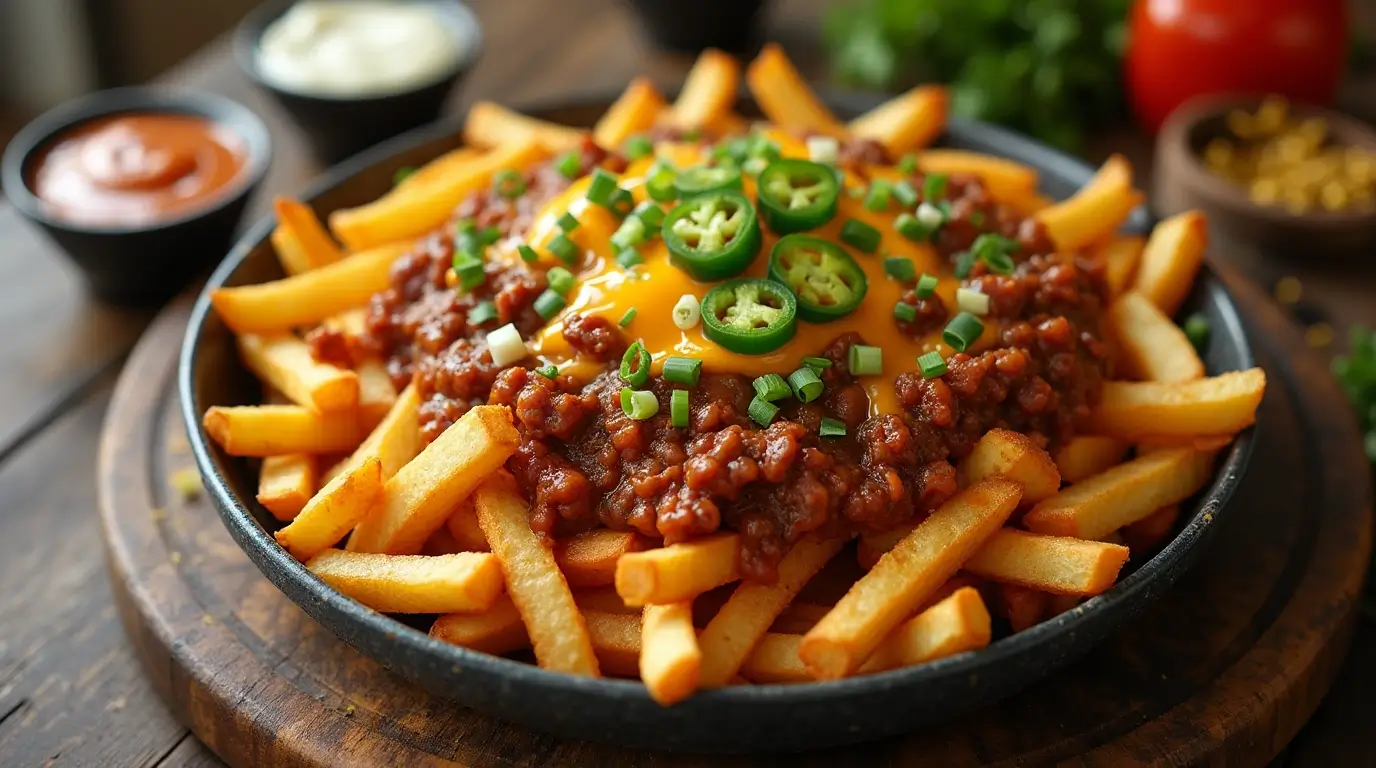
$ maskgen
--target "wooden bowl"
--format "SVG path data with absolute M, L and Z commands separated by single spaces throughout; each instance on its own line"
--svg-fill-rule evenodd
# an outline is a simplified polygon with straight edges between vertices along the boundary
M 1376 212 L 1339 212 L 1317 211 L 1296 214 L 1283 207 L 1262 205 L 1250 201 L 1246 188 L 1216 176 L 1202 162 L 1203 149 L 1211 140 L 1227 135 L 1226 118 L 1236 108 L 1254 113 L 1262 98 L 1255 96 L 1201 96 L 1182 105 L 1168 119 L 1157 138 L 1154 174 L 1154 201 L 1160 213 L 1171 214 L 1190 209 L 1203 210 L 1212 227 L 1238 241 L 1250 244 L 1265 252 L 1287 257 L 1349 258 L 1364 255 L 1376 242 Z M 1292 104 L 1289 113 L 1300 118 L 1318 117 L 1327 124 L 1331 141 L 1341 146 L 1357 146 L 1376 152 L 1376 131 L 1357 120 L 1334 111 L 1308 105 Z

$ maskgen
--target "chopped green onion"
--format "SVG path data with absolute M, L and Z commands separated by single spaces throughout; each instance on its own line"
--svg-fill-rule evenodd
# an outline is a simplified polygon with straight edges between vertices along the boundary
M 779 407 L 768 401 L 757 397 L 751 400 L 746 414 L 754 421 L 762 426 L 768 426 L 778 413 Z
M 562 296 L 566 296 L 574 284 L 575 279 L 572 273 L 568 270 L 562 267 L 554 267 L 549 270 L 547 274 L 547 280 L 549 289 L 554 291 Z
M 1186 319 L 1182 329 L 1193 346 L 1201 352 L 1207 344 L 1211 335 L 1211 326 L 1207 318 L 1199 313 L 1195 313 Z
M 891 192 L 891 187 L 888 182 L 881 180 L 875 180 L 870 187 L 864 201 L 865 208 L 873 212 L 882 212 L 886 210 L 890 202 Z
M 618 322 L 619 327 L 625 328 L 632 322 L 633 322 L 638 313 L 636 307 L 631 307 L 624 312 Z
M 971 245 L 970 252 L 974 254 L 975 258 L 985 263 L 991 272 L 1005 276 L 1013 274 L 1015 265 L 1010 254 L 1016 252 L 1021 248 L 1020 243 L 1016 240 L 991 233 L 985 233 L 978 236 Z
M 809 403 L 819 398 L 824 389 L 824 385 L 816 371 L 807 366 L 803 366 L 791 373 L 788 379 L 788 384 L 795 397 L 803 403 Z
M 917 363 L 920 371 L 924 379 L 930 379 L 938 377 L 946 373 L 948 368 L 946 362 L 937 351 L 931 351 L 917 357 Z
M 901 283 L 910 283 L 917 279 L 914 263 L 908 257 L 898 256 L 890 256 L 883 259 L 883 267 L 886 274 Z
M 595 204 L 605 207 L 610 207 L 613 195 L 618 188 L 617 177 L 598 167 L 593 173 L 591 182 L 586 195 L 587 199 Z
M 559 234 L 552 239 L 548 245 L 549 250 L 558 258 L 568 264 L 572 265 L 577 263 L 579 254 L 579 250 L 575 243 L 564 234 Z
M 621 268 L 629 270 L 639 265 L 644 263 L 644 257 L 634 248 L 628 248 L 620 252 L 616 258 L 616 262 Z
M 671 426 L 678 428 L 685 428 L 689 426 L 690 420 L 690 393 L 686 390 L 673 390 L 671 394 L 670 406 Z
M 638 391 L 627 387 L 620 390 L 620 401 L 624 413 L 632 419 L 641 421 L 649 419 L 658 413 L 659 407 L 657 397 L 652 391 L 644 390 Z
M 607 206 L 606 206 L 611 212 L 620 217 L 626 217 L 631 213 L 635 204 L 633 196 L 630 191 L 623 188 L 618 187 L 612 194 Z
M 675 185 L 677 177 L 677 171 L 672 167 L 661 162 L 651 167 L 646 177 L 645 185 L 648 196 L 653 200 L 660 202 L 667 202 L 676 199 L 677 193 Z
M 954 276 L 962 280 L 968 277 L 972 270 L 975 262 L 975 255 L 970 251 L 963 251 L 958 253 L 953 268 L 953 272 Z
M 649 138 L 642 136 L 634 136 L 627 138 L 623 146 L 624 153 L 627 159 L 634 161 L 650 155 L 653 151 L 653 145 Z
M 694 294 L 683 294 L 672 309 L 672 319 L 675 326 L 681 330 L 690 330 L 699 324 L 701 317 L 700 301 Z
M 916 305 L 900 301 L 894 305 L 893 314 L 896 319 L 903 322 L 912 322 L 916 319 L 917 313 Z
M 775 401 L 789 396 L 791 391 L 786 380 L 777 373 L 769 373 L 756 378 L 752 383 L 758 397 L 766 401 Z
M 640 387 L 648 382 L 651 371 L 651 356 L 641 341 L 637 340 L 626 350 L 621 361 L 619 372 L 621 378 L 633 387 Z
M 663 209 L 658 205 L 651 201 L 644 201 L 635 207 L 632 213 L 636 218 L 642 222 L 647 229 L 652 230 L 660 228 L 666 215 Z
M 644 243 L 647 238 L 647 228 L 644 222 L 636 217 L 628 217 L 621 224 L 615 232 L 611 235 L 610 240 L 613 246 L 619 251 L 635 247 Z
M 470 219 L 463 219 L 455 222 L 455 237 L 458 238 L 465 235 L 472 236 L 476 236 L 477 232 L 476 224 Z
M 662 370 L 662 377 L 673 383 L 689 386 L 696 386 L 699 381 L 703 364 L 701 359 L 677 356 L 672 356 L 665 359 Z
M 917 170 L 917 159 L 915 155 L 911 154 L 905 154 L 899 161 L 896 166 L 897 170 L 902 174 L 906 176 L 911 175 Z
M 829 368 L 833 365 L 833 361 L 829 358 L 817 356 L 807 356 L 802 359 L 801 364 L 813 369 L 818 372 Z
M 839 236 L 842 241 L 865 253 L 872 253 L 877 250 L 882 236 L 879 230 L 872 226 L 855 218 L 850 218 L 843 225 L 840 231 Z
M 927 174 L 924 179 L 923 190 L 923 196 L 925 200 L 934 201 L 943 198 L 945 195 L 948 183 L 948 179 L 947 175 L 938 173 Z
M 947 216 L 941 207 L 925 201 L 918 205 L 916 211 L 916 218 L 925 226 L 931 230 L 937 229 L 945 223 Z
M 932 275 L 925 273 L 918 279 L 915 290 L 915 293 L 918 298 L 929 298 L 934 294 L 935 290 L 939 283 L 939 279 Z
M 577 229 L 580 225 L 579 221 L 572 213 L 566 212 L 557 220 L 558 227 L 565 233 L 570 233 Z
M 492 301 L 481 301 L 469 311 L 467 318 L 468 325 L 476 326 L 486 322 L 498 318 L 498 313 Z
M 957 290 L 956 297 L 958 308 L 977 316 L 987 315 L 990 308 L 990 297 L 979 290 L 962 287 Z
M 567 306 L 567 302 L 564 296 L 550 288 L 540 294 L 533 303 L 533 307 L 537 314 L 544 319 L 548 320 L 555 316 Z
M 519 332 L 513 323 L 508 324 L 488 333 L 486 339 L 493 363 L 499 367 L 505 367 L 515 363 L 527 356 L 529 352 Z
M 548 379 L 554 380 L 558 375 L 558 368 L 551 364 L 535 368 L 536 373 Z
M 575 179 L 580 175 L 582 163 L 580 153 L 573 151 L 569 151 L 560 156 L 556 161 L 555 167 L 561 175 L 570 180 Z
M 828 164 L 835 164 L 838 160 L 840 146 L 838 140 L 829 136 L 812 136 L 805 141 L 810 160 L 817 163 Z
M 526 190 L 526 183 L 523 176 L 519 172 L 505 168 L 493 175 L 493 188 L 501 197 L 512 199 L 520 197 Z
M 882 373 L 882 349 L 878 347 L 854 344 L 848 350 L 848 367 L 852 375 L 859 376 L 877 375 Z
M 538 253 L 527 244 L 523 243 L 517 246 L 517 250 L 519 255 L 523 261 L 530 263 L 538 261 L 539 257 Z
M 983 260 L 991 273 L 1003 276 L 1008 276 L 1012 275 L 1015 269 L 1015 264 L 1009 254 L 996 252 Z
M 947 325 L 942 334 L 943 340 L 947 345 L 958 352 L 964 352 L 979 338 L 984 329 L 983 323 L 973 315 L 968 312 L 962 311 Z
M 893 184 L 891 188 L 894 197 L 902 207 L 910 207 L 916 205 L 918 198 L 918 193 L 909 181 L 905 179 Z
M 501 230 L 494 225 L 486 227 L 477 233 L 478 240 L 484 247 L 495 243 L 501 239 L 502 235 Z
M 460 254 L 456 256 L 453 267 L 459 282 L 460 289 L 465 292 L 470 291 L 485 282 L 485 272 L 483 262 L 469 255 Z
M 932 229 L 921 222 L 913 215 L 905 213 L 896 217 L 894 225 L 896 230 L 904 237 L 915 242 L 926 241 L 931 235 Z
M 823 417 L 820 422 L 818 433 L 820 437 L 844 437 L 847 433 L 847 428 L 845 424 L 839 420 L 831 417 Z

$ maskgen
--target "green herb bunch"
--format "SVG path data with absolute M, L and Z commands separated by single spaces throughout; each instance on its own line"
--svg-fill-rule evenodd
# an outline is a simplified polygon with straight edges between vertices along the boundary
M 1348 355 L 1335 357 L 1332 365 L 1333 373 L 1345 391 L 1357 414 L 1364 437 L 1364 445 L 1367 456 L 1376 470 L 1376 333 L 1361 327 L 1354 327 L 1350 332 L 1349 351 Z

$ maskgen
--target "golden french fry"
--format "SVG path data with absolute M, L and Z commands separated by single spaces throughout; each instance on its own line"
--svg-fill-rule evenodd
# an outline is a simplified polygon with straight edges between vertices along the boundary
M 309 560 L 305 566 L 330 586 L 375 610 L 387 613 L 474 613 L 489 610 L 502 591 L 502 573 L 495 558 L 488 553 L 463 553 L 440 556 L 370 554 L 327 549 Z
M 632 80 L 620 96 L 602 116 L 593 128 L 592 136 L 595 143 L 608 150 L 617 150 L 633 135 L 647 131 L 652 128 L 666 106 L 664 98 L 649 78 L 641 76 Z
M 1023 485 L 1023 502 L 1034 503 L 1055 494 L 1060 488 L 1061 479 L 1056 465 L 1049 454 L 1028 436 L 1010 430 L 995 428 L 984 434 L 958 467 L 958 476 L 962 486 L 969 486 L 987 477 L 1007 477 Z
M 488 610 L 478 613 L 458 613 L 439 616 L 429 630 L 430 636 L 451 644 L 495 655 L 504 654 L 529 646 L 529 639 L 519 612 L 509 597 L 502 595 L 495 600 Z
M 707 49 L 702 52 L 689 72 L 679 96 L 670 108 L 666 117 L 668 124 L 684 130 L 698 130 L 708 127 L 725 115 L 729 115 L 735 102 L 740 79 L 740 65 L 735 58 L 715 49 Z
M 357 337 L 366 333 L 366 327 L 368 311 L 367 307 L 352 307 L 330 316 L 321 321 L 321 325 L 349 336 Z
M 211 406 L 203 418 L 203 425 L 207 433 L 230 455 L 239 456 L 265 457 L 293 453 L 335 453 L 353 449 L 363 437 L 355 414 L 351 412 L 324 414 L 296 405 L 263 405 L 259 406 Z
M 442 527 L 427 539 L 421 550 L 422 555 L 436 555 L 453 554 L 468 551 L 462 548 L 446 528 Z
M 360 422 L 365 428 L 371 430 L 389 414 L 399 395 L 383 363 L 376 359 L 367 359 L 360 363 L 355 370 L 359 386 L 358 401 L 357 405 Z
M 704 688 L 724 686 L 735 676 L 755 645 L 803 587 L 847 542 L 843 539 L 820 540 L 809 537 L 798 541 L 779 564 L 777 581 L 773 584 L 742 583 L 704 629 L 699 639 L 702 655 L 701 684 Z
M 1208 242 L 1207 222 L 1199 211 L 1189 211 L 1171 217 L 1159 223 L 1149 237 L 1144 248 L 1133 287 L 1153 302 L 1166 316 L 1174 316 L 1186 298 L 1203 261 Z
M 391 264 L 409 249 L 410 242 L 390 244 L 352 254 L 336 262 L 281 280 L 258 284 L 216 289 L 211 294 L 211 302 L 220 318 L 237 334 L 285 332 L 297 327 L 314 325 L 337 313 L 365 303 L 375 294 L 389 287 Z
M 549 156 L 550 152 L 535 140 L 507 142 L 464 165 L 461 173 L 455 173 L 424 183 L 418 182 L 396 188 L 374 201 L 361 206 L 333 211 L 329 218 L 330 228 L 352 251 L 404 240 L 411 241 L 442 226 L 465 197 L 490 185 L 493 175 L 502 170 L 522 170 Z M 352 301 L 337 309 L 342 309 L 364 302 Z
M 1162 451 L 1139 457 L 1068 487 L 1058 494 L 1038 504 L 1023 518 L 1023 524 L 1029 531 L 1056 536 L 1070 536 L 1083 539 L 1101 539 L 1117 529 L 1148 516 L 1161 507 L 1183 501 L 1199 490 L 1211 478 L 1214 454 L 1185 448 Z
M 468 144 L 481 147 L 498 147 L 509 144 L 533 141 L 553 153 L 577 149 L 588 135 L 586 130 L 561 125 L 533 118 L 516 112 L 490 101 L 479 101 L 470 108 L 463 130 L 464 141 Z
M 763 637 L 750 654 L 741 668 L 742 676 L 754 683 L 794 683 L 811 682 L 813 679 L 799 657 L 798 653 L 803 637 L 799 634 L 769 632 Z
M 1021 632 L 1041 622 L 1046 617 L 1050 596 L 1045 593 L 1015 585 L 1005 584 L 997 584 L 998 602 L 1013 632 Z
M 592 677 L 599 676 L 598 658 L 593 653 L 587 625 L 553 556 L 530 527 L 528 506 L 509 474 L 495 467 L 475 474 L 480 478 L 489 475 L 474 493 L 474 508 L 480 525 L 505 576 L 507 591 L 518 610 L 529 634 L 538 664 L 543 668 Z M 497 466 L 511 453 L 506 450 Z M 505 427 L 515 433 L 508 422 Z
M 605 586 L 580 589 L 574 591 L 575 602 L 584 613 L 595 612 L 641 616 L 642 609 L 626 605 L 614 588 Z
M 745 118 L 731 111 L 722 113 L 715 119 L 704 126 L 704 131 L 707 135 L 717 137 L 734 136 L 748 133 L 751 129 L 751 122 Z
M 1191 448 L 1198 451 L 1215 453 L 1230 444 L 1233 439 L 1233 435 L 1200 435 L 1196 436 L 1150 436 L 1138 439 L 1136 446 L 1136 456 L 1142 456 L 1155 452 L 1180 448 Z
M 592 649 L 601 673 L 618 677 L 635 678 L 639 673 L 639 658 L 641 650 L 642 618 L 635 614 L 617 614 L 589 612 L 582 614 L 588 629 Z
M 446 524 L 447 528 L 460 547 L 467 551 L 490 551 L 490 547 L 478 522 L 471 497 L 460 503 L 453 513 L 448 518 Z
M 830 610 L 831 606 L 799 601 L 795 600 L 784 609 L 769 628 L 771 632 L 787 634 L 803 634 L 814 626 Z
M 1180 514 L 1179 504 L 1174 504 L 1163 507 L 1145 518 L 1130 524 L 1120 530 L 1128 549 L 1135 553 L 1141 553 L 1153 550 L 1169 539 Z
M 838 138 L 846 138 L 847 130 L 815 95 L 779 45 L 770 42 L 764 46 L 758 56 L 748 67 L 746 77 L 749 88 L 761 110 L 771 122 L 786 128 L 800 128 L 815 131 Z
M 1093 435 L 1078 435 L 1065 443 L 1057 452 L 1054 459 L 1062 479 L 1065 483 L 1075 483 L 1104 471 L 1120 462 L 1130 447 L 1128 443 L 1117 438 Z
M 893 529 L 878 533 L 866 534 L 861 537 L 857 546 L 857 560 L 861 567 L 867 570 L 871 569 L 885 553 L 889 551 L 916 528 L 916 523 L 906 523 Z
M 315 457 L 305 452 L 264 457 L 260 471 L 257 501 L 270 511 L 277 520 L 289 521 L 298 514 L 316 492 L 317 470 Z
M 614 580 L 618 592 L 628 605 L 638 606 L 679 602 L 740 578 L 738 567 L 739 535 L 719 533 L 661 548 L 625 554 L 617 562 Z
M 274 210 L 278 223 L 269 238 L 287 275 L 299 274 L 339 260 L 344 256 L 338 245 L 330 238 L 323 225 L 310 207 L 296 200 L 279 196 L 274 199 Z
M 964 586 L 904 623 L 886 637 L 860 671 L 865 673 L 924 663 L 987 646 L 991 637 L 991 619 L 978 590 Z
M 330 469 L 322 480 L 327 482 L 342 473 L 360 465 L 371 457 L 380 460 L 383 480 L 390 479 L 403 466 L 413 459 L 423 447 L 418 418 L 419 395 L 413 382 L 399 395 L 388 413 L 348 457 Z
M 899 625 L 937 587 L 956 572 L 981 543 L 1003 525 L 1022 497 L 1021 484 L 1001 478 L 985 479 L 953 496 L 877 562 L 803 639 L 799 656 L 816 679 L 838 679 L 857 670 L 885 637 Z
M 445 184 L 450 177 L 466 173 L 473 163 L 484 155 L 485 150 L 477 147 L 465 146 L 446 153 L 404 176 L 401 180 L 394 185 L 394 190 L 410 191 L 416 189 L 431 188 L 437 184 Z
M 1132 188 L 1132 166 L 1121 154 L 1110 157 L 1090 181 L 1070 198 L 1036 213 L 1036 218 L 1043 224 L 1059 251 L 1077 251 L 1114 233 L 1142 200 L 1142 195 Z
M 991 536 L 962 567 L 968 572 L 999 582 L 1051 593 L 1091 596 L 1105 591 L 1115 583 L 1118 573 L 1129 557 L 1128 549 L 1117 545 L 1066 537 L 1039 535 L 1005 527 Z
M 692 622 L 692 606 L 690 601 L 670 604 L 644 606 L 641 628 L 641 648 L 638 660 L 639 673 L 653 699 L 663 705 L 673 704 L 690 696 L 698 688 L 700 669 L 703 657 Z
M 1046 614 L 1046 619 L 1052 618 L 1075 608 L 1084 598 L 1074 595 L 1060 595 L 1052 594 L 1047 597 Z
M 1266 376 L 1259 367 L 1247 371 L 1231 372 L 1186 382 L 1105 382 L 1098 407 L 1094 411 L 1089 430 L 1095 433 L 1129 440 L 1150 437 L 1170 437 L 1213 436 L 1234 434 L 1254 423 L 1256 410 L 1265 394 Z
M 1035 168 L 1007 159 L 972 151 L 942 148 L 925 150 L 916 154 L 918 167 L 923 173 L 956 174 L 967 174 L 979 177 L 992 196 L 998 201 L 1007 202 L 1027 198 L 1036 194 L 1038 182 L 1038 174 Z
M 1019 215 L 1025 217 L 1030 217 L 1056 204 L 1056 200 L 1046 195 L 1034 191 L 1029 193 L 1012 197 L 1005 202 Z
M 416 554 L 430 534 L 443 525 L 456 506 L 486 478 L 503 465 L 519 444 L 519 436 L 510 420 L 510 410 L 502 406 L 480 406 L 472 409 L 387 480 L 384 491 L 384 500 L 378 512 L 361 522 L 349 540 L 352 551 L 394 554 Z
M 360 466 L 335 478 L 317 493 L 290 524 L 275 533 L 276 540 L 296 558 L 305 561 L 336 544 L 360 522 L 376 509 L 381 499 L 383 488 L 380 463 L 377 459 L 369 459 Z
M 1127 376 L 1149 381 L 1173 382 L 1194 380 L 1204 376 L 1204 366 L 1193 345 L 1183 331 L 1142 294 L 1133 291 L 1123 295 L 1110 306 L 1109 315 L 1122 354 L 1120 361 Z
M 921 85 L 889 100 L 851 121 L 848 125 L 850 135 L 876 141 L 883 145 L 891 157 L 897 157 L 906 152 L 928 145 L 940 135 L 946 122 L 949 99 L 946 88 L 934 85 Z
M 1110 297 L 1119 297 L 1128 291 L 1134 279 L 1146 241 L 1141 236 L 1116 236 L 1110 238 L 1101 246 L 1099 255 L 1105 264 L 1105 275 Z
M 355 372 L 315 361 L 308 345 L 292 334 L 263 335 L 244 333 L 237 336 L 237 343 L 241 359 L 250 370 L 295 403 L 322 412 L 340 411 L 354 408 L 359 402 L 359 377 Z
M 636 533 L 601 529 L 577 534 L 556 544 L 555 557 L 569 584 L 574 587 L 610 585 L 614 583 L 617 562 L 624 554 L 645 549 L 646 541 Z

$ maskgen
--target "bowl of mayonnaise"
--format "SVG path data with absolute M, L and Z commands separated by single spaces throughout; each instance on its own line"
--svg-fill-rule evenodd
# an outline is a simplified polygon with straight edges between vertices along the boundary
M 320 160 L 332 163 L 407 130 L 435 120 L 456 84 L 478 59 L 482 45 L 481 26 L 467 6 L 457 0 L 296 0 L 268 3 L 247 17 L 239 27 L 234 46 L 236 60 L 249 77 L 274 96 L 305 132 Z

